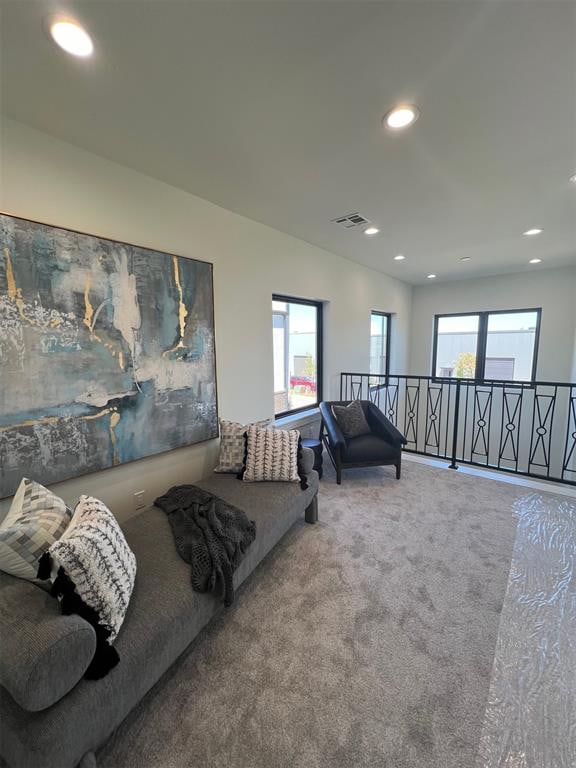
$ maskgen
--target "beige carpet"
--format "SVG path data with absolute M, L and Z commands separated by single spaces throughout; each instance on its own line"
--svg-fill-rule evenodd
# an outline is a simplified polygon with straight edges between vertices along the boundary
M 108 768 L 365 768 L 472 768 L 478 747 L 515 534 L 514 502 L 524 494 L 518 487 L 405 461 L 402 481 L 393 479 L 393 467 L 348 471 L 339 487 L 330 469 L 321 484 L 320 521 L 316 526 L 297 524 L 249 579 L 232 609 L 215 621 L 130 716 L 99 755 L 99 764 Z

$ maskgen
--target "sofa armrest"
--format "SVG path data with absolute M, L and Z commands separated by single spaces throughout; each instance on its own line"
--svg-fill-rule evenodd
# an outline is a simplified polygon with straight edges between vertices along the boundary
M 302 447 L 299 462 L 299 471 L 301 475 L 309 475 L 314 467 L 314 462 L 315 458 L 313 450 L 307 447 Z
M 380 410 L 372 403 L 370 403 L 366 413 L 368 422 L 374 433 L 382 437 L 392 444 L 399 446 L 405 445 L 407 441 L 405 437 Z
M 319 406 L 324 426 L 326 430 L 330 444 L 334 448 L 343 447 L 346 443 L 345 439 L 332 410 L 331 404 L 327 402 L 321 402 Z
M 0 572 L 0 683 L 23 709 L 30 711 L 39 711 L 49 707 L 61 699 L 78 683 L 92 660 L 96 647 L 96 636 L 93 627 L 77 615 L 62 616 L 58 601 L 42 588 L 30 582 Z

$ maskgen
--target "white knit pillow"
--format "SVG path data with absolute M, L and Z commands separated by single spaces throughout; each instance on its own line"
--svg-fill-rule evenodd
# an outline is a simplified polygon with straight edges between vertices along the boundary
M 247 425 L 231 421 L 220 419 L 220 448 L 218 464 L 214 471 L 218 473 L 232 473 L 236 474 L 241 471 L 244 463 L 245 447 L 245 441 L 244 436 L 249 426 L 256 426 L 264 428 L 270 424 L 269 419 L 264 420 Z
M 0 525 L 0 569 L 14 576 L 29 580 L 36 580 L 40 557 L 53 543 L 61 537 L 69 525 L 72 513 L 63 500 L 40 484 L 27 478 L 23 478 L 14 497 L 8 513 Z
M 76 613 L 88 621 L 96 630 L 97 644 L 95 656 L 85 676 L 91 678 L 103 677 L 119 660 L 116 652 L 111 646 L 117 636 L 126 614 L 136 575 L 136 560 L 112 512 L 98 499 L 87 496 L 81 496 L 69 526 L 60 540 L 53 544 L 41 560 L 39 574 L 41 578 L 51 577 L 53 581 L 52 593 L 60 598 L 63 614 Z
M 263 429 L 251 425 L 247 430 L 246 439 L 246 462 L 242 477 L 245 482 L 275 481 L 294 482 L 300 482 L 300 477 L 298 471 L 298 457 L 300 434 L 298 430 Z

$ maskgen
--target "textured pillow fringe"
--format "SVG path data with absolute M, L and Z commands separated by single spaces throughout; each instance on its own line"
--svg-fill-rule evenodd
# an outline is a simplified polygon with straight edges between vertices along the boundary
M 51 557 L 48 551 L 45 551 L 39 560 L 39 564 L 37 576 L 37 579 L 42 581 L 50 579 L 51 569 Z
M 244 475 L 246 471 L 247 462 L 248 454 L 248 430 L 244 434 L 244 450 L 243 465 L 241 471 L 237 475 L 237 479 L 242 480 L 244 479 Z
M 51 589 L 51 595 L 60 598 L 61 612 L 65 615 L 78 615 L 93 627 L 96 635 L 96 648 L 93 658 L 84 675 L 85 679 L 97 680 L 103 677 L 119 663 L 119 656 L 116 650 L 109 643 L 110 630 L 100 625 L 100 618 L 97 612 L 83 601 L 76 591 L 75 585 L 62 567 L 60 567 Z M 52 565 L 52 559 L 49 552 L 45 552 L 40 559 L 39 563 L 38 578 L 44 581 L 50 577 Z
M 97 680 L 106 676 L 119 662 L 119 655 L 115 648 L 109 644 L 106 640 L 100 640 L 97 633 L 97 644 L 94 656 L 83 677 L 88 680 Z

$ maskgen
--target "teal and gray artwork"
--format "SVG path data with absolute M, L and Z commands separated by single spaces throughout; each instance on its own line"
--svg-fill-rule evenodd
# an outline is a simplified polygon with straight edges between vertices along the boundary
M 206 263 L 0 214 L 0 498 L 13 494 L 23 475 L 47 484 L 216 437 L 218 430 L 215 363 L 212 264 Z

